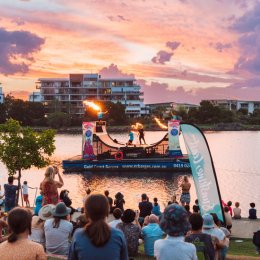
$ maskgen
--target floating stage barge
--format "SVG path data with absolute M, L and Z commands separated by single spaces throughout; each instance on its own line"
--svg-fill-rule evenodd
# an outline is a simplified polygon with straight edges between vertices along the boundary
M 163 139 L 153 144 L 145 145 L 131 145 L 127 146 L 110 137 L 106 130 L 106 122 L 104 121 L 91 122 L 83 123 L 82 157 L 78 156 L 61 162 L 65 173 L 72 173 L 102 171 L 114 171 L 118 172 L 129 171 L 136 171 L 140 172 L 145 171 L 155 171 L 159 172 L 163 171 L 182 172 L 191 172 L 188 156 L 182 155 L 179 144 L 179 121 L 173 120 L 168 123 L 168 133 L 163 138 Z

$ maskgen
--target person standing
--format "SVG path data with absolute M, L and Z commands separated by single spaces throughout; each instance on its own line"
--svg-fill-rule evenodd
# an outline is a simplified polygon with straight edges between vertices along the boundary
M 145 145 L 146 143 L 144 136 L 144 130 L 145 129 L 141 128 L 139 130 L 138 128 L 139 140 L 140 144 L 142 144 L 142 139 Z
M 151 202 L 150 203 L 147 196 L 145 193 L 141 195 L 141 197 L 142 201 L 139 204 L 140 215 L 139 220 L 140 225 L 142 225 L 144 223 L 144 219 L 145 217 L 150 215 L 153 208 L 153 206 Z
M 24 181 L 23 185 L 22 186 L 22 190 L 24 202 L 26 203 L 26 207 L 30 207 L 29 196 L 28 188 L 30 188 L 32 187 L 29 187 L 27 181 Z
M 189 205 L 190 203 L 190 191 L 191 185 L 187 176 L 184 176 L 183 181 L 181 185 L 182 191 L 181 197 L 180 199 L 182 206 Z
M 16 193 L 18 189 L 18 187 L 17 185 L 13 185 L 13 182 L 15 178 L 13 176 L 9 176 L 11 177 L 8 177 L 8 184 L 4 184 L 4 188 L 5 202 L 5 212 L 8 212 L 14 208 L 16 203 Z
M 106 189 L 104 193 L 105 195 L 108 200 L 110 208 L 110 213 L 113 213 L 113 200 L 110 196 L 109 198 L 109 191 L 107 190 Z
M 40 189 L 43 193 L 43 200 L 42 205 L 52 204 L 56 205 L 59 201 L 58 187 L 59 188 L 61 188 L 64 184 L 63 180 L 61 176 L 57 167 L 55 166 L 49 166 L 46 170 L 45 175 L 45 179 L 41 182 L 40 187 Z M 55 178 L 56 173 L 58 175 L 59 181 L 56 181 Z

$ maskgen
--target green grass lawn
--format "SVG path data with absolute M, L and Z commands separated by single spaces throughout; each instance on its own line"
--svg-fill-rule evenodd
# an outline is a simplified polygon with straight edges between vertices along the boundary
M 259 260 L 260 259 L 260 255 L 256 255 L 255 252 L 255 248 L 252 242 L 252 239 L 240 239 L 232 238 L 230 241 L 230 245 L 228 253 L 228 255 L 233 256 L 246 256 L 242 259 L 247 259 L 246 257 L 249 256 L 259 256 Z M 147 256 L 144 253 L 144 246 L 143 244 L 139 246 L 139 252 L 137 257 L 135 257 L 135 260 L 150 260 L 155 259 L 155 258 Z M 49 257 L 48 260 L 58 260 L 58 258 L 53 257 Z M 236 240 L 241 240 L 244 242 L 236 242 Z
M 230 245 L 228 253 L 228 255 L 235 255 L 252 256 L 258 256 L 254 253 L 256 252 L 255 247 L 252 242 L 252 239 L 240 239 L 232 238 L 230 241 Z M 236 242 L 236 240 L 239 240 L 244 242 Z M 259 256 L 260 258 L 260 255 Z

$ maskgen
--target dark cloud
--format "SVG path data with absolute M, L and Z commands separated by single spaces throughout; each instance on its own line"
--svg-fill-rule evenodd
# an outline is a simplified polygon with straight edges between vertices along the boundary
M 119 69 L 116 64 L 111 64 L 107 67 L 105 67 L 100 70 L 99 73 L 100 74 L 102 78 L 135 78 L 135 76 L 134 74 L 130 74 L 124 73 L 120 70 Z
M 129 22 L 130 20 L 121 15 L 116 15 L 118 16 L 107 16 L 107 17 L 109 20 L 115 22 L 113 21 L 120 22 Z
M 230 27 L 232 29 L 238 32 L 243 33 L 248 33 L 253 32 L 260 29 L 260 3 L 258 2 L 256 2 L 255 6 L 250 10 L 245 13 L 244 15 L 239 18 L 238 17 Z
M 168 47 L 173 51 L 177 49 L 179 47 L 180 43 L 180 42 L 173 41 L 173 42 L 168 41 L 166 44 L 167 48 Z
M 9 75 L 14 74 L 19 72 L 24 73 L 28 72 L 29 66 L 34 60 L 32 54 L 35 52 L 40 50 L 41 46 L 45 40 L 39 37 L 38 36 L 27 31 L 8 31 L 3 28 L 0 28 L 0 73 L 5 75 Z
M 169 52 L 162 50 L 158 52 L 157 52 L 156 56 L 151 59 L 152 62 L 158 64 L 166 64 L 164 63 L 170 61 L 170 60 L 173 55 L 173 52 Z
M 232 48 L 232 44 L 228 43 L 224 44 L 220 42 L 214 43 L 211 42 L 209 45 L 211 46 L 219 52 L 223 52 L 224 49 L 227 49 Z
M 234 72 L 238 73 L 242 71 L 256 75 L 260 74 L 260 14 L 260 4 L 258 1 L 253 8 L 245 13 L 244 15 L 239 18 L 235 19 L 230 28 L 231 29 L 241 34 L 238 40 L 238 44 L 240 48 L 240 52 L 241 54 L 234 66 Z M 260 86 L 260 80 L 259 82 L 259 88 Z

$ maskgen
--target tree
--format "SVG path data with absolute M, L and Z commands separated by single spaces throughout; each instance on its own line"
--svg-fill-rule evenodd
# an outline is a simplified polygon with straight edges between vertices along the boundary
M 7 167 L 9 176 L 13 176 L 14 174 L 18 172 L 18 186 L 20 190 L 20 182 L 22 170 L 30 169 L 33 166 L 40 168 L 47 166 L 50 162 L 49 158 L 53 153 L 55 149 L 54 141 L 55 131 L 53 130 L 46 130 L 40 133 L 33 131 L 31 128 L 23 127 L 18 123 L 20 122 L 10 119 L 6 123 L 0 125 L 0 159 Z M 18 189 L 17 198 L 17 202 L 18 204 L 19 193 Z
M 58 128 L 70 126 L 70 120 L 71 122 L 70 116 L 69 114 L 61 112 L 57 112 L 49 114 L 47 119 L 48 121 L 48 125 L 53 128 L 58 129 Z

